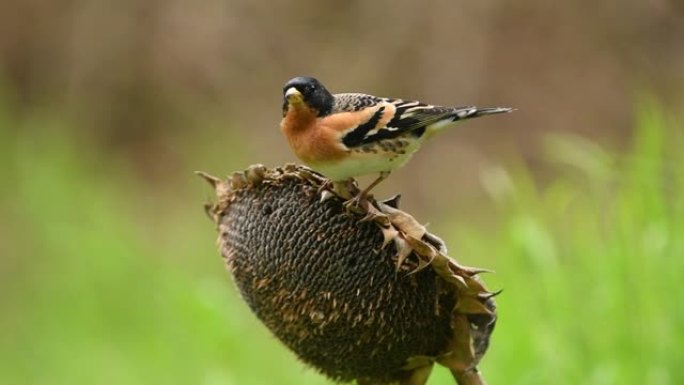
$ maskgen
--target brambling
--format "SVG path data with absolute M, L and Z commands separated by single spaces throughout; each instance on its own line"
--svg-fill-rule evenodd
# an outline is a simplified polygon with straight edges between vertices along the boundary
M 395 169 L 404 165 L 426 140 L 443 129 L 452 126 L 458 121 L 487 115 L 510 112 L 511 108 L 446 107 L 431 105 L 422 102 L 380 97 L 359 93 L 331 94 L 317 79 L 310 77 L 297 77 L 288 81 L 283 88 L 284 98 L 281 128 L 296 156 L 314 170 L 331 179 L 335 191 L 344 196 L 339 186 L 347 186 L 354 177 L 376 173 L 380 176 L 346 204 L 357 204 L 365 200 L 368 193 Z

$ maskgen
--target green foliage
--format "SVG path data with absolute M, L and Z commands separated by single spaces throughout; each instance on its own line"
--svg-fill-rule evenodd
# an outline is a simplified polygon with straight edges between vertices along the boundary
M 214 247 L 215 229 L 201 211 L 202 199 L 212 194 L 186 170 L 172 183 L 152 186 L 138 182 L 125 159 L 101 156 L 88 138 L 79 137 L 64 121 L 36 113 L 29 119 L 20 119 L 0 110 L 0 159 L 7 169 L 6 187 L 0 190 L 0 253 L 1 300 L 0 305 L 0 383 L 9 384 L 325 384 L 329 382 L 303 366 L 256 321 L 233 288 Z M 499 210 L 497 225 L 474 229 L 465 218 L 457 218 L 450 233 L 439 230 L 460 260 L 499 271 L 485 277 L 490 287 L 505 289 L 498 298 L 500 318 L 491 350 L 481 366 L 491 384 L 683 384 L 684 299 L 678 286 L 684 267 L 684 139 L 652 101 L 644 100 L 640 105 L 632 148 L 626 155 L 617 155 L 574 135 L 549 137 L 549 158 L 555 168 L 554 178 L 541 187 L 524 168 L 488 170 L 482 180 Z M 430 384 L 453 383 L 445 371 L 436 370 Z
M 494 230 L 470 229 L 462 225 L 456 230 L 460 254 L 472 256 L 493 256 L 490 263 L 499 273 L 485 279 L 505 290 L 499 298 L 500 323 L 495 335 L 492 350 L 481 366 L 492 384 L 675 384 L 684 382 L 684 373 L 679 366 L 684 360 L 681 347 L 684 342 L 684 296 L 678 286 L 684 271 L 684 173 L 681 168 L 684 160 L 682 131 L 668 126 L 662 112 L 648 100 L 640 104 L 632 149 L 620 157 L 582 138 L 565 135 L 548 138 L 548 158 L 558 166 L 555 178 L 540 188 L 524 170 L 519 169 L 511 175 L 501 170 L 489 171 L 483 179 L 488 190 L 498 203 L 503 224 Z

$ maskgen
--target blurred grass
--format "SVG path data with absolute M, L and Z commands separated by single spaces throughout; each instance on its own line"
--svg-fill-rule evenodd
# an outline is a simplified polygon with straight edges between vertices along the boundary
M 0 108 L 0 160 L 5 165 L 4 188 L 0 189 L 0 275 L 2 292 L 0 327 L 0 384 L 153 384 L 327 384 L 326 380 L 299 364 L 251 315 L 235 291 L 215 250 L 213 226 L 200 210 L 209 192 L 190 172 L 194 167 L 232 171 L 258 159 L 249 159 L 234 145 L 216 155 L 223 145 L 199 136 L 196 143 L 178 140 L 185 147 L 207 151 L 187 153 L 174 181 L 151 185 L 137 179 L 133 165 L 123 157 L 102 154 L 87 135 L 71 128 L 68 120 L 40 110 L 20 119 L 4 104 Z M 499 299 L 500 319 L 491 350 L 481 366 L 491 384 L 684 384 L 681 347 L 684 343 L 684 298 L 679 287 L 684 266 L 684 159 L 682 130 L 649 99 L 639 101 L 632 150 L 619 155 L 577 136 L 550 136 L 547 155 L 557 171 L 552 180 L 541 187 L 521 165 L 484 171 L 482 181 L 498 210 L 497 226 L 474 227 L 457 214 L 434 231 L 448 239 L 453 254 L 465 262 L 499 271 L 485 278 L 491 288 L 505 288 Z M 430 384 L 452 383 L 446 371 L 436 370 Z
M 498 203 L 503 222 L 499 228 L 487 232 L 458 224 L 455 238 L 461 254 L 475 256 L 494 256 L 492 264 L 499 272 L 486 280 L 505 289 L 498 302 L 501 316 L 493 348 L 482 368 L 493 383 L 522 384 L 684 384 L 684 373 L 680 366 L 684 359 L 681 347 L 684 341 L 684 298 L 679 287 L 684 266 L 684 174 L 683 131 L 673 122 L 667 122 L 663 113 L 651 99 L 639 102 L 632 150 L 622 155 L 612 154 L 596 144 L 575 136 L 557 136 L 548 138 L 548 158 L 559 167 L 555 178 L 543 188 L 538 187 L 526 171 L 519 168 L 511 175 L 502 170 L 491 170 L 483 175 L 483 183 Z

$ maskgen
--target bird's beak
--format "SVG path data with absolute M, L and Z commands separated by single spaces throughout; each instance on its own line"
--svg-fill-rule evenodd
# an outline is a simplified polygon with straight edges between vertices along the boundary
M 303 96 L 300 91 L 293 87 L 291 87 L 287 89 L 285 93 L 285 97 L 289 104 L 295 104 L 293 105 L 299 104 L 303 102 Z

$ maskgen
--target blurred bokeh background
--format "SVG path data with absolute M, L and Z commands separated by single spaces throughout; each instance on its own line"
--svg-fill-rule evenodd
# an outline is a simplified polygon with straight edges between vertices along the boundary
M 272 166 L 295 160 L 278 129 L 283 83 L 294 75 L 316 75 L 334 92 L 359 91 L 450 105 L 513 106 L 516 113 L 468 122 L 436 139 L 376 191 L 379 196 L 402 192 L 404 206 L 449 242 L 451 254 L 462 262 L 498 271 L 484 278 L 492 288 L 505 290 L 499 298 L 500 322 L 482 369 L 491 384 L 684 384 L 684 297 L 681 286 L 684 265 L 684 2 L 673 0 L 539 1 L 284 1 L 257 2 L 248 0 L 84 1 L 3 0 L 0 11 L 0 384 L 328 384 L 325 379 L 301 364 L 260 325 L 239 298 L 216 251 L 214 227 L 201 209 L 213 192 L 191 172 L 199 169 L 222 176 L 257 162 Z M 451 384 L 449 374 L 437 369 L 429 384 Z

